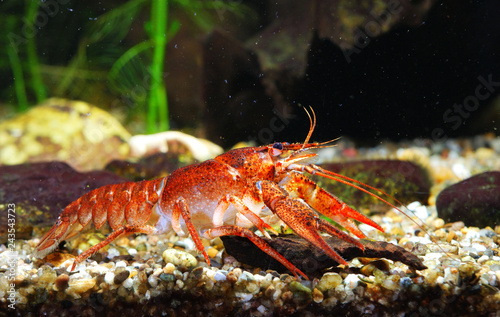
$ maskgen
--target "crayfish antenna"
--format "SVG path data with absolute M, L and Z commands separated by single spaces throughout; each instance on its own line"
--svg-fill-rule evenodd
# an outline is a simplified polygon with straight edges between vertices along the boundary
M 308 143 L 311 137 L 315 127 L 316 123 L 316 116 L 314 111 L 312 107 L 310 105 L 311 114 L 312 112 L 312 118 L 311 116 L 305 107 L 304 109 L 309 118 L 310 122 L 310 128 L 307 135 L 306 139 L 305 139 L 303 144 L 301 150 L 305 148 L 305 147 Z
M 318 166 L 313 164 L 310 165 L 310 170 L 306 168 L 309 173 L 325 177 L 353 187 L 370 195 L 383 202 L 393 208 L 397 210 L 403 214 L 410 220 L 419 228 L 428 235 L 431 241 L 438 246 L 438 247 L 447 257 L 452 258 L 437 242 L 433 236 L 424 228 L 425 224 L 422 220 L 418 218 L 412 210 L 411 210 L 404 204 L 395 198 L 391 195 L 379 189 L 359 181 L 340 174 L 329 171 Z M 387 197 L 391 198 L 393 200 L 397 203 L 403 206 L 422 222 L 422 224 L 420 224 L 412 218 L 406 213 L 396 206 L 378 195 L 371 192 L 366 189 L 361 186 L 371 189 L 376 191 Z M 356 183 L 362 185 L 360 186 L 352 183 Z

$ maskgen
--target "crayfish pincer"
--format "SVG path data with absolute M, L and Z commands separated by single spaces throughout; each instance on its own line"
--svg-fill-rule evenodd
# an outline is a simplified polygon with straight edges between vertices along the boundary
M 316 121 L 313 111 L 309 133 L 303 143 L 277 142 L 266 146 L 250 147 L 231 150 L 210 160 L 177 169 L 167 177 L 150 181 L 134 182 L 103 186 L 84 195 L 66 207 L 55 224 L 36 246 L 34 255 L 41 258 L 54 250 L 60 242 L 71 237 L 92 224 L 98 229 L 108 222 L 113 231 L 106 239 L 77 256 L 72 268 L 121 235 L 133 233 L 162 234 L 172 230 L 179 235 L 189 234 L 209 265 L 210 261 L 199 235 L 209 238 L 231 235 L 247 237 L 262 250 L 280 262 L 296 276 L 308 277 L 251 230 L 254 226 L 266 236 L 277 233 L 271 226 L 283 222 L 297 234 L 338 262 L 347 265 L 346 261 L 326 243 L 318 231 L 341 238 L 363 250 L 361 243 L 350 235 L 318 217 L 319 213 L 331 219 L 359 238 L 365 237 L 352 219 L 362 222 L 382 231 L 381 227 L 318 186 L 304 174 L 315 174 L 348 184 L 386 201 L 362 188 L 363 184 L 315 165 L 307 163 L 309 159 L 317 155 L 309 150 L 332 146 L 331 141 L 322 143 L 309 143 Z

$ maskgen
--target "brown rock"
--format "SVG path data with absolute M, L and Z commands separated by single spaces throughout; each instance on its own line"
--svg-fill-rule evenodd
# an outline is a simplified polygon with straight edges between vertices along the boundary
M 436 202 L 436 206 L 439 217 L 443 218 L 446 222 L 454 222 L 461 221 L 470 226 L 486 227 L 487 226 L 494 227 L 500 223 L 500 171 L 491 171 L 476 175 L 453 185 L 443 190 L 438 196 Z
M 129 277 L 130 273 L 128 270 L 124 270 L 119 273 L 115 275 L 113 282 L 117 285 L 122 283 Z
M 55 284 L 56 288 L 60 291 L 65 289 L 68 287 L 69 277 L 67 274 L 60 274 L 62 275 L 58 276 L 55 282 Z

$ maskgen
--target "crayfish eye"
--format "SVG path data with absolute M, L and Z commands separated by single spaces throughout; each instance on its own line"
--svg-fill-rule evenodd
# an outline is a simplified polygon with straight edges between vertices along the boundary
M 281 151 L 283 150 L 283 144 L 281 143 L 277 142 L 273 144 L 273 148 L 278 150 Z
M 270 150 L 270 154 L 273 156 L 278 156 L 282 153 L 283 149 L 283 144 L 276 142 L 276 144 L 275 142 Z

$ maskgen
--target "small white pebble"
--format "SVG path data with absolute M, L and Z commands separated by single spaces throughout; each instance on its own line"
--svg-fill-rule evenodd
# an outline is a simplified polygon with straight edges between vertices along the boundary
M 349 274 L 344 280 L 345 286 L 351 289 L 353 289 L 357 287 L 359 281 L 360 281 L 357 275 L 355 274 Z
M 214 270 L 209 269 L 209 270 L 206 271 L 206 276 L 209 278 L 214 278 L 214 277 L 216 273 Z
M 480 264 L 481 264 L 486 261 L 490 259 L 489 258 L 487 255 L 485 255 L 481 256 L 478 260 L 477 258 L 477 263 Z
M 495 272 L 491 271 L 489 271 L 488 274 L 488 279 L 489 285 L 494 286 L 498 286 L 498 282 L 497 277 Z
M 486 247 L 483 245 L 478 243 L 474 243 L 470 246 L 478 252 L 484 252 L 486 251 Z
M 384 280 L 383 280 L 381 285 L 385 288 L 391 290 L 395 290 L 397 289 L 399 285 L 389 278 L 388 278 Z
M 127 278 L 122 284 L 125 288 L 130 289 L 133 285 L 133 280 L 131 278 Z
M 443 284 L 445 280 L 443 276 L 438 276 L 436 280 L 436 283 L 439 284 Z
M 158 284 L 158 278 L 156 276 L 152 275 L 151 274 L 148 278 L 148 282 L 152 288 L 156 288 Z
M 128 265 L 123 261 L 119 261 L 117 262 L 116 263 L 116 268 L 121 267 L 125 267 Z
M 176 280 L 176 284 L 175 282 L 177 288 L 180 289 L 182 289 L 184 286 L 184 282 L 181 280 L 180 279 Z
M 446 256 L 442 253 L 436 252 L 430 252 L 424 255 L 424 261 L 435 260 L 442 258 L 444 256 Z
M 115 257 L 120 255 L 119 251 L 115 248 L 112 248 L 108 249 L 108 256 L 106 256 L 110 259 L 111 259 Z
M 419 201 L 415 201 L 413 202 L 408 204 L 407 207 L 408 209 L 412 211 L 416 208 L 422 206 L 422 205 Z
M 254 275 L 255 282 L 256 281 L 259 285 L 265 278 L 265 277 L 259 274 L 258 274 Z
M 246 280 L 249 281 L 255 281 L 255 279 L 252 273 L 246 271 L 242 271 L 244 272 L 239 276 L 244 275 L 246 275 Z
M 414 215 L 420 219 L 423 220 L 428 218 L 430 214 L 426 206 L 418 206 L 420 207 L 416 207 L 414 211 Z
M 383 223 L 393 223 L 393 219 L 389 217 L 383 217 L 382 220 Z
M 129 255 L 134 256 L 137 254 L 137 250 L 133 248 L 132 248 L 128 249 L 128 251 Z
M 453 164 L 452 169 L 452 170 L 455 174 L 455 175 L 461 179 L 465 179 L 470 177 L 471 176 L 471 172 L 462 164 L 461 163 L 460 163 Z
M 421 237 L 413 236 L 408 238 L 409 241 L 415 243 L 428 244 L 432 244 L 432 241 L 426 237 Z
M 226 276 L 222 273 L 219 271 L 217 271 L 214 275 L 213 277 L 216 281 L 221 282 L 219 281 L 224 281 L 226 280 Z
M 236 292 L 235 295 L 236 297 L 240 298 L 241 302 L 246 302 L 250 301 L 253 297 L 253 294 L 249 293 Z
M 473 230 L 469 230 L 468 232 L 467 230 L 466 237 L 465 235 L 464 239 L 469 240 L 479 239 L 480 237 L 479 231 Z
M 267 308 L 265 306 L 261 305 L 258 307 L 257 306 L 257 310 L 262 314 L 265 314 L 267 310 Z
M 113 272 L 108 272 L 105 274 L 104 281 L 107 283 L 105 284 L 112 285 L 113 283 L 113 282 L 115 275 Z

